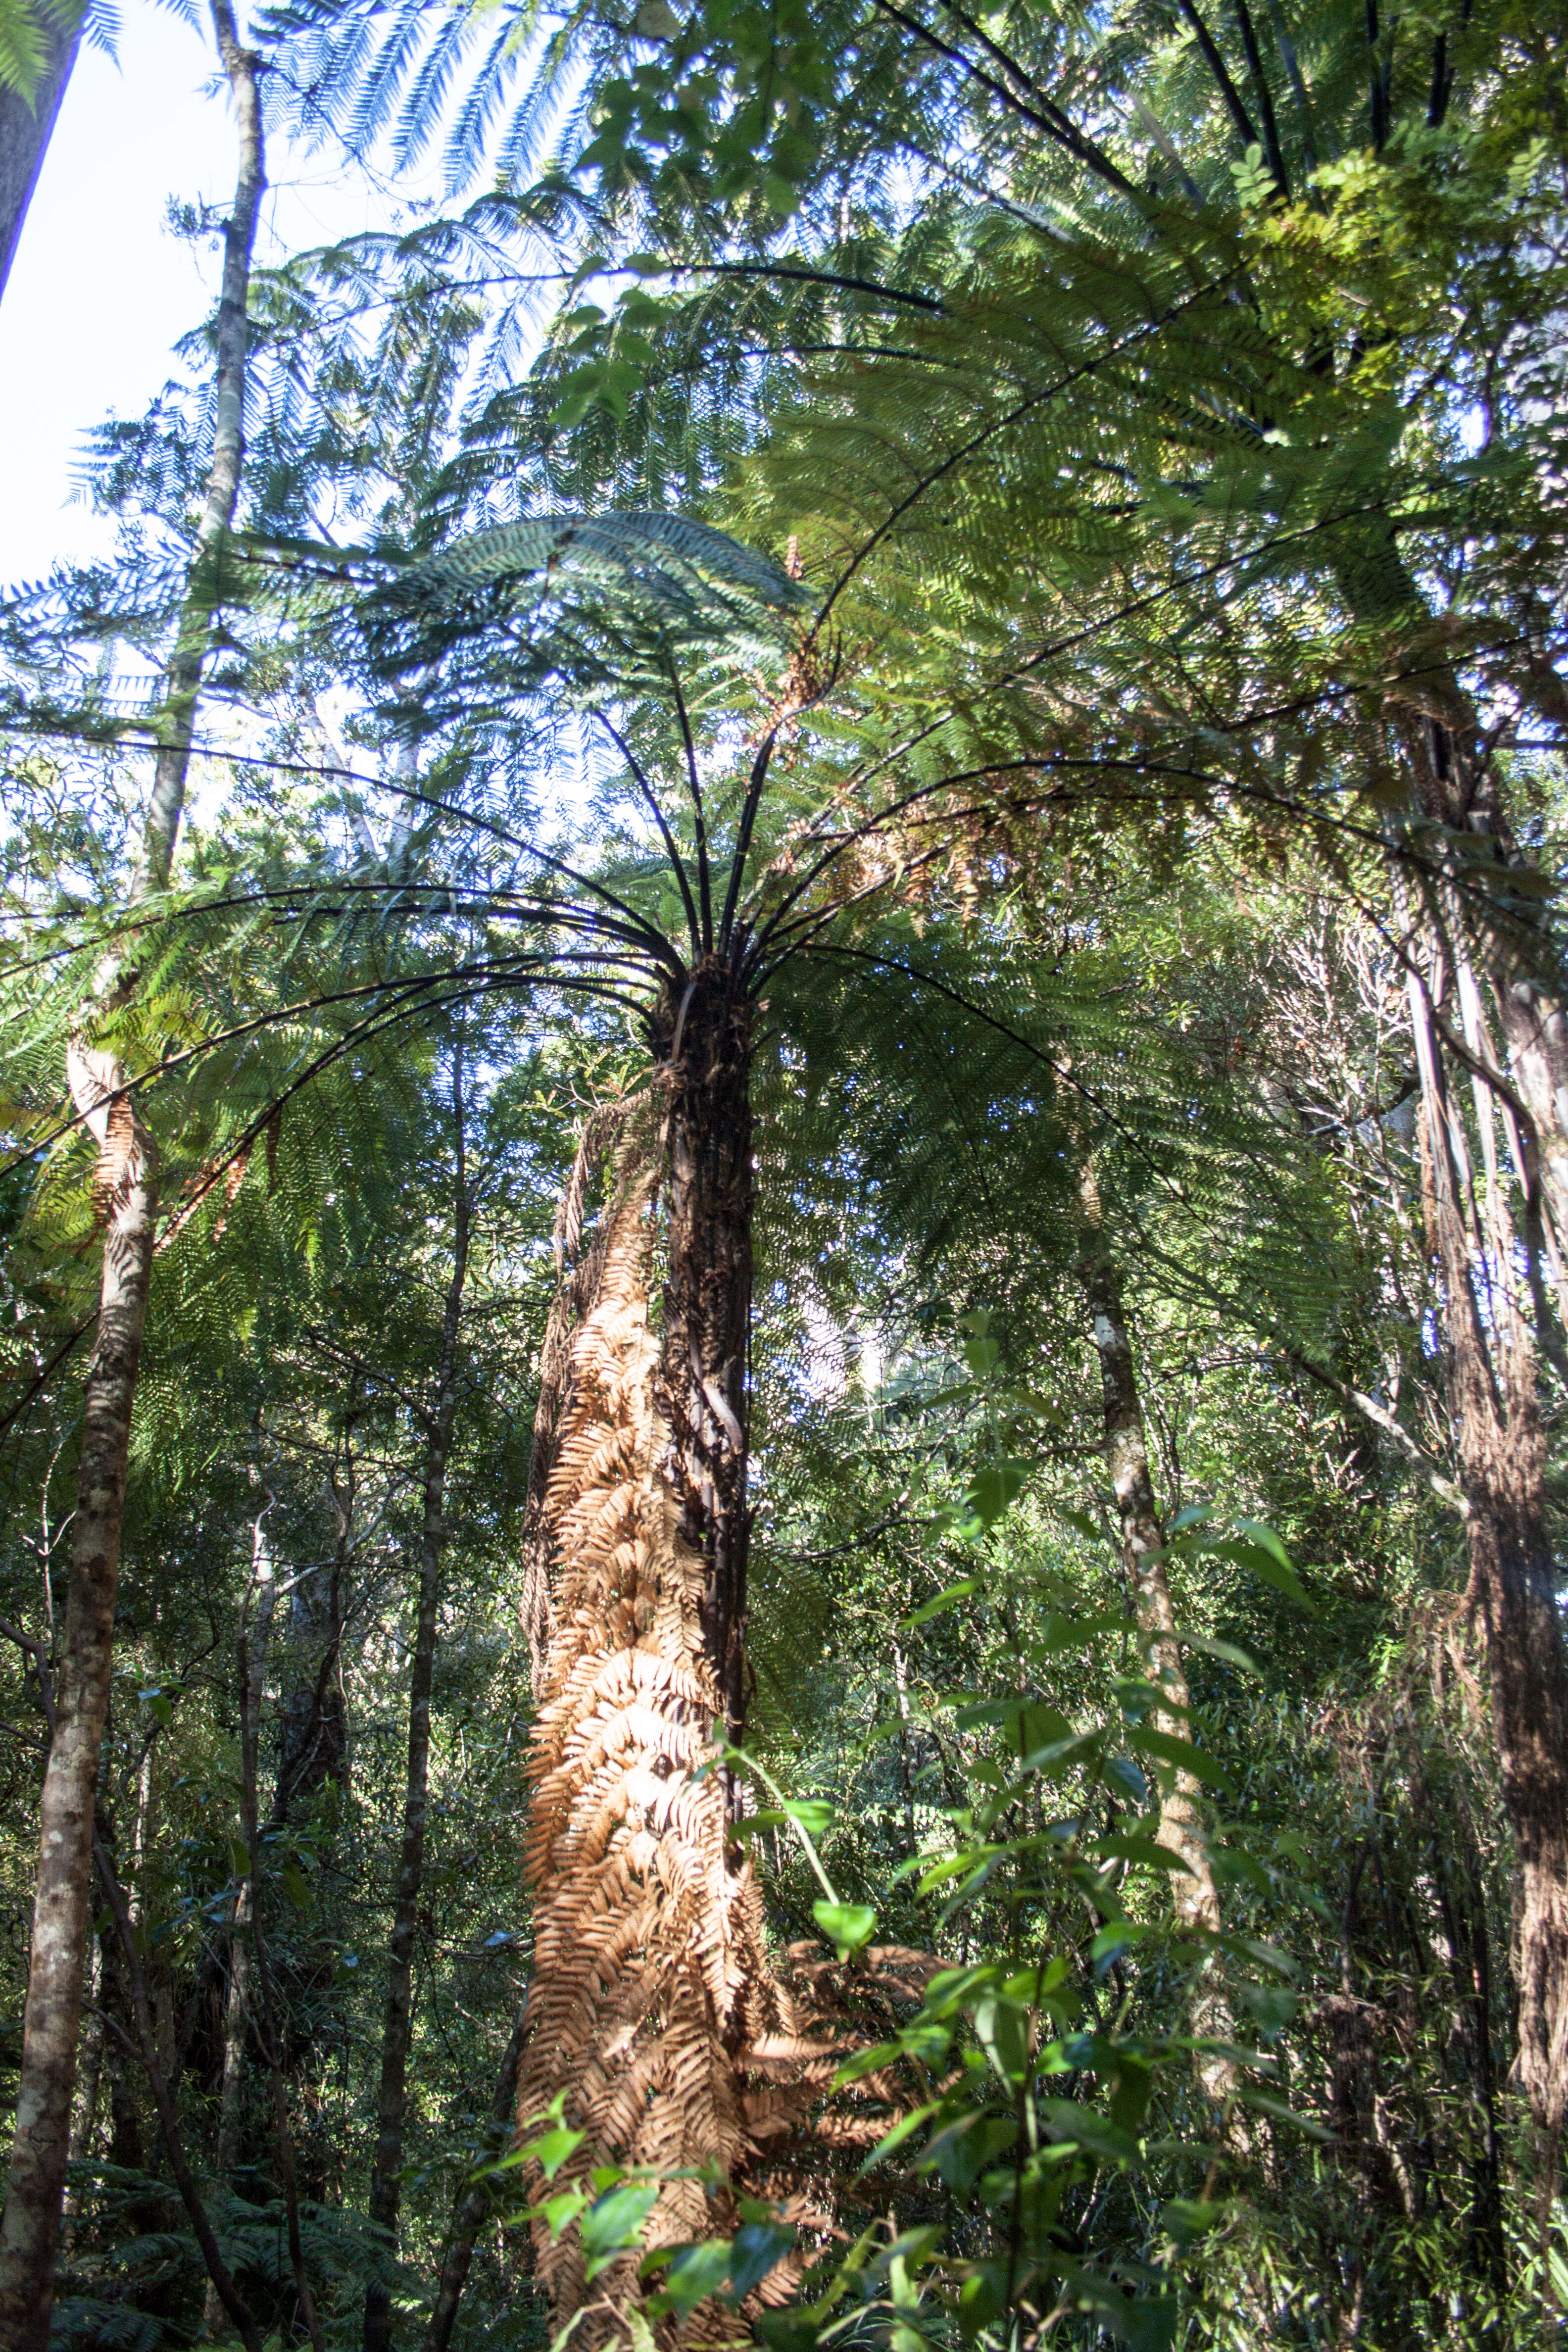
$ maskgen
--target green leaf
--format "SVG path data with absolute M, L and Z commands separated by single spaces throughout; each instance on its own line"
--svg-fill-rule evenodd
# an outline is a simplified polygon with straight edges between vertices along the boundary
M 1217 1538 L 1201 1539 L 1183 1549 L 1213 1555 L 1240 1566 L 1278 1590 L 1308 1613 L 1316 1614 L 1315 1606 L 1288 1559 L 1283 1565 L 1273 1552 L 1256 1543 Z
M 571 2129 L 563 2126 L 543 2135 L 521 2152 L 537 2162 L 547 2179 L 552 2179 L 563 2165 L 584 2142 L 586 2136 L 583 2131 Z
M 975 1517 L 988 1528 L 1006 1511 L 1022 1490 L 1032 1465 L 1024 1461 L 1010 1460 L 984 1468 L 976 1475 L 965 1500 Z
M 640 2269 L 645 2276 L 658 2269 L 663 2269 L 663 2284 L 657 2294 L 648 2300 L 656 2315 L 671 2310 L 683 2316 L 699 2304 L 721 2291 L 729 2276 L 731 2252 L 728 2242 L 719 2240 L 674 2248 L 657 2247 L 645 2256 Z
M 822 1800 L 785 1800 L 784 1810 L 786 1816 L 802 1826 L 812 1837 L 821 1837 L 831 1828 L 836 1817 L 836 1809 L 831 1803 Z
M 586 2275 L 592 2279 L 618 2254 L 639 2242 L 643 2227 L 659 2194 L 655 2182 L 624 2182 L 600 2198 L 580 2221 L 580 2236 L 586 2259 Z
M 1221 1639 L 1187 1631 L 1180 1631 L 1177 1637 L 1184 1648 L 1195 1650 L 1235 1666 L 1253 1677 L 1261 1679 L 1261 1670 L 1249 1653 L 1238 1645 Z
M 1244 2086 L 1236 2095 L 1244 2104 L 1279 2121 L 1289 2124 L 1322 2143 L 1331 2142 L 1333 2135 L 1312 2120 L 1294 2110 L 1283 2100 L 1268 2093 Z
M 796 2231 L 791 2227 L 773 2221 L 748 2221 L 738 2231 L 732 2242 L 731 2263 L 731 2297 L 738 2302 L 758 2286 L 795 2247 Z
M 813 1916 L 821 1932 L 836 1948 L 841 1959 L 869 1944 L 877 1927 L 876 1913 L 864 1905 L 838 1903 L 819 1899 L 813 1905 Z
M 1215 1760 L 1190 1742 L 1143 1725 L 1128 1730 L 1129 1744 L 1174 1767 L 1189 1771 L 1198 1780 L 1228 1794 L 1234 1790 L 1228 1775 Z
M 908 1632 L 934 1619 L 981 1589 L 982 1579 L 971 1576 L 948 1588 L 900 1622 L 900 1631 Z
M 1070 2101 L 1052 2098 L 1040 2101 L 1042 2117 L 1054 2142 L 1074 2144 L 1102 2161 L 1119 2165 L 1137 2162 L 1140 2153 L 1136 2140 L 1110 2123 L 1096 2109 Z
M 1024 2005 L 1000 1997 L 992 1997 L 976 2003 L 973 2017 L 976 2034 L 994 2071 L 1009 2085 L 1023 2081 L 1029 2068 L 1029 2015 Z
M 1228 2216 L 1235 2208 L 1233 2200 L 1192 2200 L 1176 2198 L 1168 2200 L 1161 2210 L 1160 2221 L 1177 2245 L 1185 2248 Z

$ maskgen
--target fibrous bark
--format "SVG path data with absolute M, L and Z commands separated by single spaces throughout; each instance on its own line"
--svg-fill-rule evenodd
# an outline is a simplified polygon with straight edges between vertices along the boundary
M 751 1006 L 728 961 L 712 956 L 699 964 L 680 994 L 668 993 L 655 1019 L 653 1045 L 668 1101 L 667 1257 L 659 1399 L 670 1430 L 665 1473 L 679 1505 L 681 1538 L 705 1564 L 701 1621 L 708 1663 L 721 1694 L 727 1737 L 739 1743 L 750 1693 L 745 1639 L 750 1514 L 746 1496 L 746 1376 L 752 1275 L 752 1223 L 753 1195 L 750 1095 Z
M 761 1904 L 750 1865 L 734 1856 L 710 1728 L 722 1706 L 710 1650 L 712 1560 L 686 1538 L 686 1511 L 667 1474 L 675 1441 L 661 1408 L 660 1348 L 647 1312 L 652 1173 L 626 1188 L 614 1214 L 600 1296 L 572 1348 L 572 1397 L 547 1507 L 557 1556 L 553 1641 L 529 1769 L 533 1792 L 524 1870 L 535 1892 L 535 1969 L 518 2108 L 524 2126 L 561 2095 L 567 2120 L 588 2137 L 555 2188 L 608 2159 L 672 2174 L 715 2163 L 731 2179 L 749 2154 L 743 2055 L 752 2042 L 790 2023 L 763 1953 Z M 542 2224 L 536 2234 L 538 2269 L 561 2320 L 584 2313 L 574 2336 L 590 2345 L 628 2340 L 625 2314 L 637 2300 L 636 2256 L 620 2257 L 589 2286 L 576 2229 L 554 2239 Z M 696 2179 L 666 2180 L 645 2232 L 648 2245 L 710 2236 L 721 2222 Z M 723 2308 L 700 2306 L 694 2326 L 724 2330 Z

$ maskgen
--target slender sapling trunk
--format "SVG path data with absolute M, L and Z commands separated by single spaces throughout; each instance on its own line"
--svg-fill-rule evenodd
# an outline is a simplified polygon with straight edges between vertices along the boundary
M 431 1408 L 423 1482 L 423 1509 L 416 1634 L 411 1669 L 407 1762 L 403 1833 L 391 1938 L 375 2145 L 369 2195 L 369 2219 L 395 2252 L 400 2207 L 407 2102 L 406 2074 L 412 2032 L 413 1959 L 427 1821 L 431 1695 L 436 1649 L 446 1477 L 457 1405 L 458 1339 L 468 1255 L 472 1203 L 465 1156 L 461 1043 L 454 1050 L 452 1092 L 456 1142 L 453 1261 L 446 1297 L 436 1391 Z M 385 2352 L 391 2336 L 391 2300 L 386 2284 L 374 2278 L 365 2288 L 363 2352 Z

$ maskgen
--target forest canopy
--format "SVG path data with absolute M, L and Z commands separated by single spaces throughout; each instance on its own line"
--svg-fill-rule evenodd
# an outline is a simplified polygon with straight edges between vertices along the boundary
M 234 142 L 210 310 L 146 415 L 94 429 L 84 465 L 106 554 L 0 588 L 0 2096 L 7 2104 L 0 2345 L 387 2352 L 1021 2352 L 1546 2347 L 1568 2310 L 1568 1679 L 1559 1540 L 1568 1540 L 1568 16 L 1509 0 L 646 0 L 206 3 L 214 93 Z M 82 40 L 113 38 L 99 0 L 0 0 L 0 295 Z M 268 258 L 268 154 L 288 147 L 389 191 L 383 226 Z

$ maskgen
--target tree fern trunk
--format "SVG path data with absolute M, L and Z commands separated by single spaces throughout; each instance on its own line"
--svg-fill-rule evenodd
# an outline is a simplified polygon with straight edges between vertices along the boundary
M 57 1717 L 40 1806 L 40 1847 L 16 2128 L 0 2239 L 0 2337 L 9 2352 L 42 2352 L 47 2339 L 61 2214 L 90 1906 L 94 1794 L 110 1681 L 114 1607 L 132 1408 L 146 1313 L 156 1224 L 156 1156 L 152 1139 L 136 1118 L 117 1061 L 81 1037 L 71 1048 L 69 1079 L 79 1112 L 100 1141 L 99 1193 L 106 1218 L 98 1338 L 87 1381 L 71 1568 L 58 1678 Z M 218 336 L 217 423 L 205 499 L 167 684 L 170 711 L 131 897 L 140 902 L 167 885 L 184 797 L 196 691 L 211 629 L 214 569 L 233 519 L 241 469 L 249 269 L 264 176 L 257 58 L 240 48 L 229 0 L 210 0 L 215 36 L 239 119 L 239 159 L 234 214 L 227 226 Z M 102 970 L 84 1028 L 129 984 L 116 959 Z
M 707 1576 L 701 1619 L 708 1660 L 721 1696 L 727 1735 L 737 1743 L 742 1736 L 750 1687 L 744 1643 L 750 1518 L 747 1504 L 746 1374 L 752 1276 L 752 1218 L 751 1005 L 733 977 L 733 963 L 711 956 L 699 965 L 680 996 L 668 996 L 656 1021 L 653 1043 L 668 1097 L 668 1224 L 664 1343 L 660 1369 L 661 1402 L 671 1430 L 667 1475 L 681 1507 L 680 1535 L 706 1564 Z
M 375 2147 L 369 2193 L 369 2220 L 395 2252 L 407 2104 L 407 2063 L 411 2041 L 413 1958 L 427 1821 L 431 1695 L 435 1660 L 447 1466 L 456 1414 L 458 1337 L 468 1255 L 471 1205 L 464 1151 L 461 1049 L 454 1056 L 453 1101 L 456 1128 L 456 1169 L 453 1261 L 446 1298 L 437 1383 L 425 1461 L 416 1628 L 411 1671 L 407 1764 L 403 1834 L 391 1937 Z M 391 2302 L 387 2286 L 374 2279 L 365 2291 L 363 2352 L 384 2352 L 391 2339 Z

